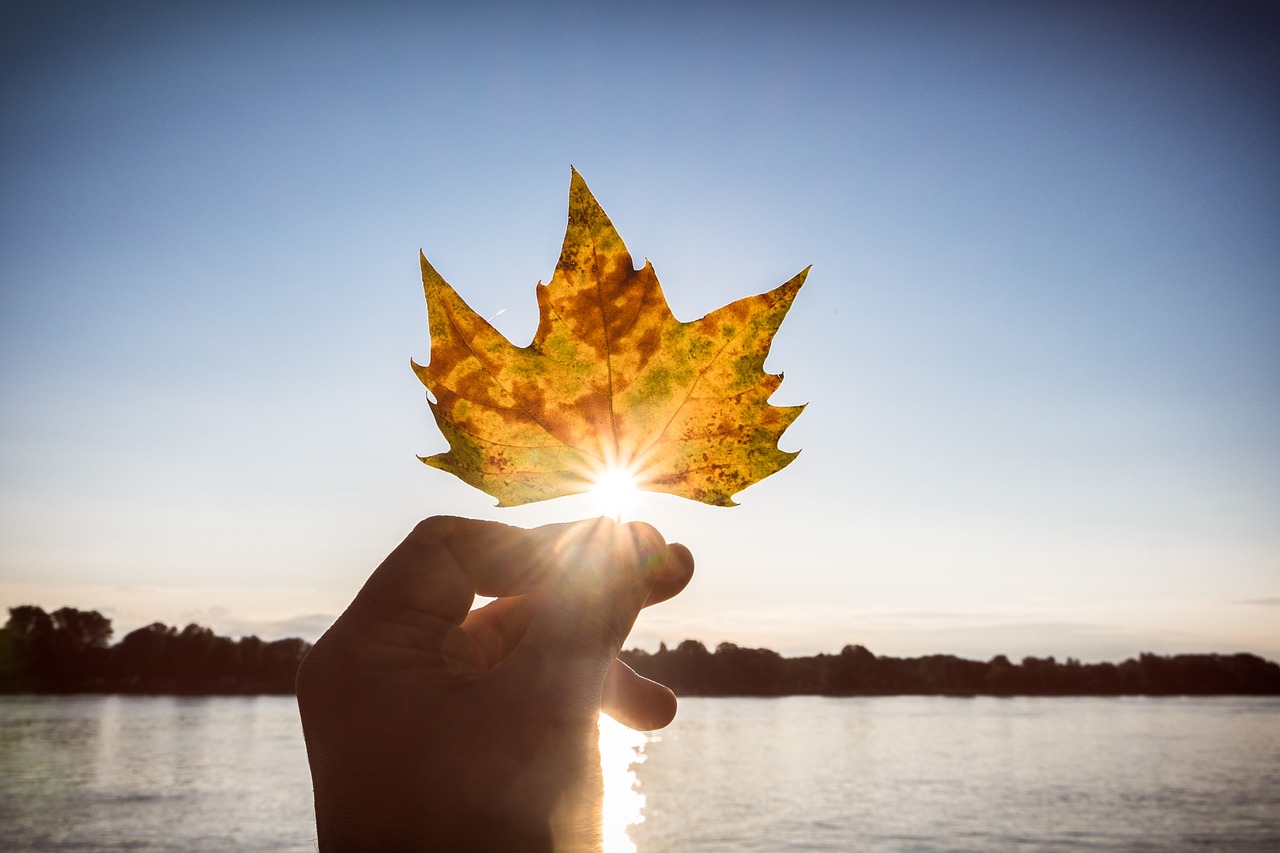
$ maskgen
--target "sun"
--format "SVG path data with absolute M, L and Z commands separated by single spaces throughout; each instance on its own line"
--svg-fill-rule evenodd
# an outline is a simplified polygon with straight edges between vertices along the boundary
M 600 473 L 595 479 L 595 484 L 589 491 L 595 510 L 601 515 L 614 517 L 621 521 L 624 516 L 630 513 L 639 494 L 635 476 L 625 468 L 612 466 Z

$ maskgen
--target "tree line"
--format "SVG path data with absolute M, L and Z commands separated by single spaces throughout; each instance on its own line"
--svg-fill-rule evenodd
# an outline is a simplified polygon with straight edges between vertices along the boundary
M 732 643 L 720 643 L 713 653 L 697 640 L 685 640 L 672 650 L 663 644 L 656 653 L 630 649 L 619 656 L 640 674 L 670 686 L 678 695 L 727 696 L 831 695 L 835 696 L 920 694 L 953 695 L 1175 695 L 1280 694 L 1280 665 L 1252 654 L 1191 654 L 1164 656 L 1147 653 L 1120 663 L 1082 663 L 1075 659 L 1025 657 L 1015 664 L 1002 654 L 984 662 L 942 654 L 910 658 L 877 656 L 861 645 L 846 645 L 839 654 L 786 658 L 769 649 L 739 647 Z
M 768 649 L 745 648 L 726 642 L 711 651 L 699 640 L 687 640 L 670 649 L 663 643 L 655 654 L 633 648 L 619 656 L 640 674 L 668 685 L 678 694 L 706 696 L 855 695 L 931 694 L 946 695 L 1171 695 L 1280 694 L 1280 666 L 1249 653 L 1162 656 L 1146 653 L 1118 664 L 1026 657 L 1014 664 L 1002 654 L 984 662 L 940 654 L 911 658 L 877 656 L 861 645 L 846 645 L 840 653 L 788 658 Z M 297 666 L 312 645 L 298 637 L 266 642 L 255 636 L 228 638 L 193 623 L 180 630 L 157 622 L 132 631 L 111 646 L 112 621 L 98 612 L 65 607 L 50 613 L 30 604 L 9 608 L 9 619 L 0 632 L 0 693 L 37 693 L 292 694 Z
M 67 693 L 78 692 L 178 694 L 292 694 L 296 670 L 311 644 L 298 638 L 264 641 L 255 636 L 233 638 L 216 635 L 212 630 L 192 623 L 180 629 L 156 622 L 128 633 L 117 644 L 109 645 L 113 630 L 110 619 L 96 611 L 64 607 L 49 613 L 34 605 L 10 607 L 8 621 L 0 632 L 0 693 Z

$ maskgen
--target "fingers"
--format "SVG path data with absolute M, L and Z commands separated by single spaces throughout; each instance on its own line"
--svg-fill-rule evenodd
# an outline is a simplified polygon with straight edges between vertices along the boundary
M 478 595 L 500 597 L 524 594 L 542 586 L 548 579 L 557 576 L 564 566 L 563 543 L 577 535 L 579 531 L 597 524 L 593 521 L 553 524 L 530 529 L 521 528 L 490 521 L 448 517 L 425 520 L 415 529 L 440 527 L 440 534 L 435 538 L 446 547 L 457 568 L 465 573 Z
M 685 582 L 691 563 L 680 555 L 674 571 L 668 568 L 672 552 L 655 529 L 641 522 L 622 525 L 603 519 L 579 526 L 560 541 L 557 548 L 566 568 L 548 586 L 517 654 L 525 652 L 551 659 L 585 663 L 598 671 L 597 686 L 602 684 L 609 665 L 615 658 L 638 613 L 660 578 L 667 578 L 667 589 Z
M 423 520 L 373 573 L 355 600 L 357 609 L 397 613 L 412 619 L 411 614 L 429 615 L 460 625 L 472 606 L 475 595 L 506 596 L 522 594 L 538 587 L 548 577 L 558 573 L 561 564 L 554 546 L 576 525 L 554 525 L 528 530 L 488 521 L 442 516 Z
M 473 637 L 489 666 L 499 663 L 523 638 L 532 618 L 542 599 L 537 593 L 497 599 L 468 613 L 462 626 Z M 693 558 L 688 548 L 679 544 L 669 544 L 667 557 L 658 572 L 658 576 L 643 606 L 647 607 L 668 600 L 684 589 L 691 580 L 694 566 Z
M 647 731 L 666 727 L 674 718 L 678 704 L 675 694 L 666 686 L 639 675 L 626 664 L 615 659 L 607 674 L 601 696 L 601 710 L 628 727 L 641 731 Z
M 607 519 L 523 529 L 494 522 L 440 516 L 422 521 L 373 573 L 345 616 L 378 628 L 393 626 L 405 645 L 417 645 L 416 636 L 435 637 L 446 625 L 460 625 L 476 647 L 464 656 L 486 669 L 502 661 L 532 632 L 533 648 L 548 661 L 564 656 L 589 660 L 601 684 L 640 608 L 672 598 L 690 582 L 694 558 L 683 545 L 667 545 L 654 528 L 644 524 L 619 525 Z M 486 607 L 470 611 L 476 594 L 498 597 Z
M 540 595 L 534 593 L 524 595 L 499 598 L 467 614 L 461 626 L 474 640 L 486 668 L 491 667 L 503 660 L 522 639 L 538 607 Z
M 645 603 L 646 607 L 668 600 L 683 591 L 692 578 L 694 567 L 694 559 L 689 549 L 681 543 L 671 543 L 667 545 L 668 553 L 667 558 Z

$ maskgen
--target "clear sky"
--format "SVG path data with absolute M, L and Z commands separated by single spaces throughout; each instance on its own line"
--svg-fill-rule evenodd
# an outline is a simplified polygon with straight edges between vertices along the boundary
M 1280 659 L 1280 14 L 1271 3 L 778 3 L 582 4 L 5 3 L 0 33 L 0 603 L 101 609 L 122 632 L 154 620 L 314 639 L 416 519 L 445 512 L 531 525 L 592 515 L 584 497 L 512 509 L 415 459 L 445 449 L 408 362 L 429 352 L 417 257 L 419 248 L 472 305 L 519 345 L 533 337 L 535 282 L 550 279 L 563 235 L 571 164 L 579 169 L 638 260 L 651 258 L 677 318 L 690 320 L 814 265 L 767 362 L 787 375 L 773 402 L 810 404 L 781 444 L 804 452 L 789 468 L 740 494 L 732 510 L 650 495 L 632 513 L 693 548 L 699 572 L 686 594 L 643 615 L 632 640 L 645 648 L 690 637 L 810 654 L 860 642 L 880 654 L 1050 655 L 1113 660 L 1146 651 L 1254 651 Z

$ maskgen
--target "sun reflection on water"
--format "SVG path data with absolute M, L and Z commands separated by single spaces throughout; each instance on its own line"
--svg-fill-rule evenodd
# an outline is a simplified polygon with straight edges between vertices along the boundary
M 604 786 L 603 797 L 603 853 L 637 853 L 637 849 L 628 832 L 629 828 L 644 821 L 645 797 L 637 790 L 638 780 L 633 767 L 645 760 L 643 748 L 647 741 L 647 735 L 622 725 L 601 712 L 599 720 L 599 747 Z

